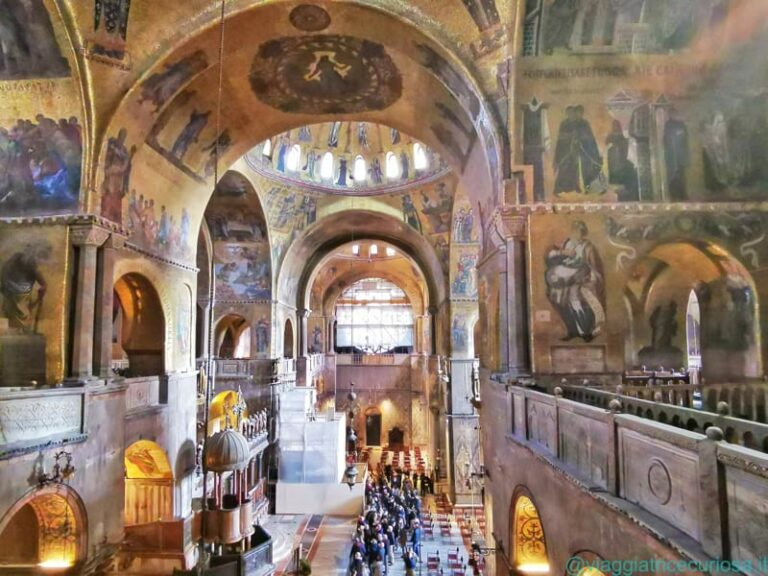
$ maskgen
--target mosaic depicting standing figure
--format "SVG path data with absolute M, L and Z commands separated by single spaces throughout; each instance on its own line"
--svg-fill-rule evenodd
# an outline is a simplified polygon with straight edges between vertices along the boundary
M 122 201 L 129 191 L 130 174 L 133 156 L 137 150 L 134 145 L 129 152 L 125 145 L 127 133 L 124 128 L 119 131 L 117 138 L 109 138 L 105 164 L 105 172 L 102 187 L 102 195 L 101 208 L 102 216 L 120 224 L 122 220 Z
M 583 221 L 574 221 L 570 236 L 561 246 L 550 249 L 546 257 L 545 281 L 549 300 L 565 324 L 567 331 L 564 341 L 580 338 L 589 343 L 600 333 L 605 322 L 605 285 L 602 261 L 594 245 L 588 239 L 588 227 Z
M 546 51 L 550 53 L 558 48 L 570 49 L 570 42 L 580 5 L 580 0 L 554 0 L 548 11 L 547 18 L 547 25 L 545 31 L 545 43 Z
M 670 201 L 681 201 L 687 199 L 687 169 L 690 162 L 689 139 L 686 125 L 677 115 L 673 108 L 664 128 L 664 148 L 669 196 Z
M 154 105 L 154 110 L 157 111 L 195 75 L 205 69 L 207 62 L 204 52 L 198 51 L 176 62 L 166 66 L 164 70 L 153 75 L 144 82 L 138 102 L 141 104 L 148 101 Z
M 175 141 L 171 150 L 171 154 L 178 160 L 183 160 L 190 146 L 198 141 L 199 136 L 207 124 L 210 111 L 202 113 L 193 110 L 190 115 L 188 122 Z
M 568 106 L 566 110 L 566 117 L 560 125 L 554 160 L 556 176 L 555 183 L 555 194 L 571 192 L 588 193 L 596 190 L 598 182 L 602 174 L 602 160 L 595 137 L 589 123 L 583 116 L 584 110 L 582 106 Z
M 624 134 L 619 120 L 614 120 L 612 130 L 606 140 L 606 151 L 608 170 L 608 183 L 618 186 L 618 200 L 623 201 L 639 201 L 637 171 L 634 164 L 629 159 L 629 140 Z
M 48 244 L 28 245 L 23 252 L 17 252 L 6 261 L 0 270 L 0 294 L 2 294 L 2 310 L 4 315 L 9 321 L 10 327 L 28 334 L 36 333 L 43 300 L 47 287 L 46 281 L 39 269 L 39 265 L 50 258 L 51 248 Z
M 63 77 L 69 73 L 69 67 L 56 41 L 49 15 L 42 0 L 6 0 L 0 4 L 0 79 L 47 77 Z
M 410 195 L 408 193 L 402 197 L 403 220 L 413 228 L 420 232 L 422 231 L 422 227 L 417 208 L 416 208 Z

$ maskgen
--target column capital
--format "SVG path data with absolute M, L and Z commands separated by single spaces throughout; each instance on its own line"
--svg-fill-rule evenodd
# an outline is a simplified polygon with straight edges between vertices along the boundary
M 103 245 L 106 248 L 118 250 L 123 249 L 127 240 L 125 236 L 112 232 Z
M 78 225 L 70 228 L 72 244 L 78 246 L 94 246 L 98 247 L 104 244 L 110 236 L 110 231 L 94 225 Z
M 312 311 L 307 308 L 303 308 L 296 311 L 299 318 L 309 318 L 309 315 L 310 317 Z
M 499 247 L 505 244 L 509 239 L 524 239 L 527 235 L 529 214 L 527 210 L 519 207 L 505 206 L 501 206 L 496 208 L 491 217 L 491 224 L 494 234 L 491 235 L 491 240 Z

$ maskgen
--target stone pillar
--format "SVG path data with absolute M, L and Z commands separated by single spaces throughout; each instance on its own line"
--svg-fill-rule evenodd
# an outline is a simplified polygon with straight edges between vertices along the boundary
M 77 278 L 75 290 L 75 315 L 72 336 L 73 340 L 72 347 L 71 376 L 75 379 L 88 379 L 93 376 L 94 336 L 96 301 L 97 257 L 98 248 L 105 242 L 109 235 L 109 231 L 93 226 L 78 226 L 71 229 L 71 236 L 73 245 L 78 247 L 78 263 Z
M 528 314 L 526 249 L 527 215 L 523 213 L 502 211 L 496 223 L 498 232 L 503 235 L 506 258 L 506 281 L 503 285 L 506 289 L 504 300 L 506 312 L 506 371 L 513 375 L 525 375 L 530 373 Z
M 114 283 L 114 268 L 117 251 L 123 247 L 125 238 L 113 233 L 106 241 L 99 255 L 96 288 L 95 346 L 94 355 L 94 374 L 102 378 L 107 378 L 111 376 L 112 347 L 112 334 Z
M 451 359 L 450 380 L 450 405 L 448 421 L 450 446 L 449 458 L 453 472 L 451 480 L 451 492 L 455 503 L 461 505 L 481 505 L 475 474 L 479 472 L 481 464 L 478 427 L 479 419 L 470 401 L 473 395 L 472 386 L 473 359 Z
M 430 355 L 436 354 L 436 345 L 437 335 L 436 326 L 438 310 L 435 306 L 430 306 L 428 310 L 428 315 L 425 316 L 425 336 L 426 340 L 425 345 L 425 352 Z
M 326 325 L 327 327 L 327 336 L 326 340 L 327 344 L 327 353 L 331 355 L 335 355 L 336 340 L 335 327 L 337 319 L 336 316 L 332 316 L 327 319 Z
M 308 321 L 311 311 L 308 309 L 301 309 L 298 311 L 299 333 L 299 352 L 298 357 L 304 357 L 308 355 Z
M 200 311 L 197 313 L 202 314 L 201 331 L 200 335 L 201 341 L 200 345 L 202 358 L 206 358 L 208 355 L 208 351 L 210 332 L 210 308 L 211 304 L 208 299 L 198 301 Z

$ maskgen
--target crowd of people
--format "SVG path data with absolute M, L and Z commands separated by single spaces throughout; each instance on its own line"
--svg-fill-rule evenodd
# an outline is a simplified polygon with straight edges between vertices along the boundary
M 422 501 L 410 476 L 388 466 L 374 479 L 369 479 L 366 485 L 366 512 L 359 519 L 350 554 L 349 576 L 383 576 L 387 574 L 390 566 L 394 565 L 397 555 L 404 564 L 406 575 L 411 576 L 421 561 L 422 532 L 420 519 L 421 515 Z M 421 478 L 414 475 L 414 479 L 418 482 Z

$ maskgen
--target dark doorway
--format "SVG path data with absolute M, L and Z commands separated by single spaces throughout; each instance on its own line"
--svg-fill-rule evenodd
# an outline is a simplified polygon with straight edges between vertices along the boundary
M 402 429 L 395 427 L 390 430 L 388 434 L 388 438 L 389 450 L 396 451 L 403 450 L 404 446 L 404 433 Z
M 370 446 L 381 446 L 382 417 L 380 413 L 367 413 L 365 422 L 366 430 L 366 444 Z

